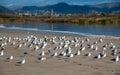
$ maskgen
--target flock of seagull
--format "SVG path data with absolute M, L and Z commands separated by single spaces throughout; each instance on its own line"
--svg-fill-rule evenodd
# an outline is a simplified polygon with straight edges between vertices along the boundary
M 47 59 L 46 55 L 49 54 L 51 55 L 49 56 L 56 57 L 65 57 L 72 58 L 76 56 L 80 56 L 82 52 L 88 49 L 95 51 L 100 51 L 100 53 L 99 53 L 95 56 L 94 57 L 95 59 L 99 59 L 107 57 L 107 53 L 106 51 L 108 50 L 112 53 L 110 54 L 116 57 L 112 59 L 114 60 L 112 61 L 118 62 L 120 59 L 120 55 L 119 57 L 120 52 L 118 51 L 119 47 L 116 47 L 112 42 L 105 44 L 103 39 L 101 38 L 96 41 L 93 42 L 92 43 L 90 38 L 86 37 L 83 39 L 80 38 L 82 37 L 74 37 L 71 39 L 67 39 L 66 36 L 55 36 L 49 37 L 45 35 L 41 38 L 37 38 L 37 36 L 33 35 L 29 35 L 27 36 L 22 38 L 18 37 L 0 37 L 0 57 L 1 59 L 4 55 L 4 51 L 6 50 L 6 46 L 8 45 L 17 47 L 17 49 L 19 49 L 23 47 L 27 47 L 27 49 L 29 48 L 33 50 L 33 51 L 37 51 L 39 50 L 41 51 L 39 56 L 38 59 L 42 61 Z M 12 55 L 7 58 L 5 59 L 9 61 L 10 61 L 14 60 L 15 56 Z M 17 62 L 17 64 L 21 64 L 21 65 L 25 64 L 25 58 L 23 58 L 23 59 Z M 99 43 L 103 43 L 103 45 L 101 49 L 96 45 Z M 93 53 L 89 52 L 84 56 L 88 56 L 89 57 L 93 55 L 91 54 Z M 71 48 L 78 48 L 78 50 L 76 52 Z M 27 51 L 22 54 L 26 55 L 29 54 Z M 88 46 L 84 46 L 85 43 Z M 52 49 L 53 45 L 55 45 L 54 49 L 53 47 Z M 89 44 L 87 43 L 88 41 L 89 43 Z M 49 49 L 48 47 L 46 46 L 49 46 Z M 48 48 L 48 50 L 46 49 Z

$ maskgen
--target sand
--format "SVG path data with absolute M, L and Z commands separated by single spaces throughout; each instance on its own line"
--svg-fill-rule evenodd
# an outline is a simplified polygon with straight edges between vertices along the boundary
M 27 45 L 20 48 L 17 48 L 17 46 L 23 42 L 22 40 L 19 42 L 16 41 L 16 44 L 11 46 L 12 42 L 8 42 L 7 45 L 4 46 L 4 55 L 0 57 L 0 75 L 120 75 L 120 61 L 116 62 L 111 59 L 115 58 L 116 56 L 120 56 L 120 39 L 118 38 L 104 37 L 86 37 L 76 36 L 81 39 L 79 39 L 79 44 L 81 45 L 81 44 L 86 47 L 86 50 L 82 51 L 80 55 L 79 56 L 75 56 L 72 58 L 65 56 L 66 57 L 62 56 L 53 57 L 46 51 L 50 48 L 54 51 L 52 52 L 56 52 L 60 53 L 60 52 L 65 50 L 68 48 L 66 48 L 59 50 L 54 50 L 54 48 L 60 44 L 56 43 L 58 44 L 52 44 L 50 41 L 45 49 L 41 49 L 41 48 L 35 51 L 34 52 L 34 47 L 30 48 L 27 46 L 31 43 L 29 42 L 26 44 Z M 44 38 L 45 35 L 50 39 L 51 38 L 55 36 L 58 38 L 58 36 L 59 37 L 64 35 L 57 35 L 42 34 L 35 32 L 30 32 L 16 31 L 6 30 L 8 31 L 2 30 L 0 30 L 0 38 L 7 37 L 11 37 L 11 39 L 13 39 L 15 37 L 23 38 L 24 37 L 34 35 L 38 38 Z M 111 55 L 112 51 L 109 46 L 106 47 L 107 51 L 106 49 L 107 56 L 104 58 L 99 59 L 95 59 L 94 57 L 101 52 L 103 46 L 108 43 L 112 43 L 111 42 L 115 45 L 118 51 L 116 55 Z M 99 40 L 101 38 L 103 39 L 103 42 L 98 43 L 93 46 L 98 46 L 98 50 L 96 51 L 91 49 L 87 47 L 87 44 L 91 44 L 94 42 Z M 76 47 L 76 49 L 73 45 L 76 43 L 72 43 L 70 46 L 73 54 L 81 48 L 80 46 Z M 46 60 L 40 61 L 42 60 L 38 60 L 39 56 L 42 51 L 45 51 L 45 54 Z M 19 63 L 16 63 L 23 59 L 24 57 L 26 61 L 26 63 L 22 65 L 17 64 Z M 15 58 L 11 61 L 7 61 L 7 58 L 11 55 L 15 56 L 13 57 Z M 82 44 L 80 41 L 85 39 L 88 38 L 91 40 Z M 66 39 L 70 40 L 74 39 L 75 36 L 66 36 Z M 89 51 L 92 55 L 89 57 L 85 56 Z M 7 40 L 2 40 L 1 42 L 0 40 L 0 44 L 5 42 Z M 26 52 L 29 54 L 25 55 L 24 56 L 24 52 Z M 58 39 L 55 41 L 59 42 L 59 40 Z M 42 45 L 38 45 L 39 47 Z M 2 48 L 1 46 L 0 49 Z M 10 40 L 12 41 L 14 40 Z

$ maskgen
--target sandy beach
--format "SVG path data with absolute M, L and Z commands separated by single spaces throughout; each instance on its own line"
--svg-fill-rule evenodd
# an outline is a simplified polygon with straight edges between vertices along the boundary
M 8 31 L 2 30 L 0 30 L 0 51 L 4 51 L 4 55 L 2 56 L 0 56 L 0 75 L 120 75 L 120 60 L 119 61 L 115 61 L 116 56 L 118 56 L 120 58 L 120 38 L 104 37 L 92 37 L 76 36 L 68 35 L 70 36 L 59 35 L 51 34 L 53 35 L 47 34 L 43 34 L 35 32 L 29 32 L 6 30 Z M 64 55 L 60 55 L 60 54 L 63 50 L 64 52 L 69 49 L 69 46 L 71 51 L 68 55 L 62 56 Z M 106 55 L 105 57 L 97 58 L 96 56 L 104 51 Z M 45 54 L 44 57 L 46 58 L 45 60 L 41 60 L 38 58 L 42 55 L 41 54 L 44 50 Z M 67 47 L 63 47 L 65 41 L 67 42 L 69 41 L 70 42 Z M 17 63 L 23 59 L 25 59 L 25 64 L 23 64 Z M 14 56 L 13 60 L 10 60 L 6 59 L 10 56 Z M 42 44 L 44 43 L 48 43 L 47 44 L 44 49 L 43 47 L 42 49 Z M 35 42 L 32 46 L 31 43 L 35 40 L 38 42 L 35 45 Z M 78 51 L 80 51 L 80 55 L 76 55 L 77 50 Z M 58 56 L 52 56 L 56 51 L 57 55 Z M 117 52 L 113 51 L 117 48 Z M 19 47 L 20 43 L 23 46 Z M 99 48 L 95 50 L 95 47 L 97 47 Z M 36 49 L 36 45 L 38 48 L 39 49 Z M 62 48 L 59 47 L 62 46 Z M 86 47 L 85 48 L 85 49 L 82 48 Z M 93 44 L 93 49 L 92 47 Z M 14 44 L 13 42 L 14 40 Z M 50 48 L 50 52 L 49 50 Z M 73 57 L 72 55 L 73 53 Z

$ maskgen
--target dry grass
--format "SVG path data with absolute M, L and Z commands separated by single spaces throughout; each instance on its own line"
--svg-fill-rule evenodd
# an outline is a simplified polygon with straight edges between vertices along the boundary
M 13 22 L 23 22 L 21 23 L 30 22 L 45 22 L 52 23 L 50 22 L 55 23 L 68 23 L 81 24 L 88 25 L 92 24 L 103 25 L 120 25 L 120 15 L 113 15 L 109 16 L 111 15 L 107 16 L 96 16 L 82 17 L 77 16 L 79 17 L 51 17 L 53 18 L 47 17 L 41 17 L 29 16 L 25 16 L 11 15 L 0 15 L 0 23 Z

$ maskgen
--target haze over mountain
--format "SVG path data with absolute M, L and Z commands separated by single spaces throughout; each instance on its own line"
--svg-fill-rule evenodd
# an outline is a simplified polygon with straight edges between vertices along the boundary
M 7 14 L 5 13 L 13 14 L 15 12 L 5 7 L 0 5 L 0 13 L 2 13 Z
M 119 15 L 120 11 L 120 2 L 108 3 L 99 4 L 95 5 L 82 5 L 84 6 L 78 5 L 72 5 L 62 2 L 57 4 L 52 5 L 42 6 L 24 6 L 20 8 L 21 7 L 17 8 L 15 9 L 17 10 L 11 9 L 14 10 L 16 12 L 27 13 L 25 12 L 33 13 L 37 13 L 35 12 L 39 13 L 43 13 L 50 12 L 52 9 L 54 13 L 61 14 L 90 14 L 94 12 L 101 13 L 109 13 L 113 14 L 114 13 L 118 13 Z M 0 9 L 0 14 L 3 10 Z

